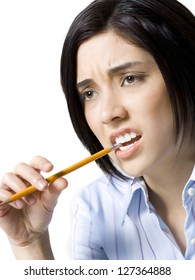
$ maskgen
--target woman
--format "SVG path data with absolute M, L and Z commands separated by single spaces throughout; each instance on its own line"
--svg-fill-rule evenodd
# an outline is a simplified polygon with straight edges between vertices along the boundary
M 195 111 L 194 76 L 195 56 L 194 29 L 195 25 L 194 16 L 177 1 L 167 0 L 158 1 L 154 0 L 122 0 L 118 1 L 98 0 L 93 2 L 77 16 L 70 28 L 65 40 L 61 61 L 61 80 L 73 125 L 80 140 L 91 153 L 120 142 L 122 146 L 113 153 L 96 161 L 106 175 L 88 186 L 75 203 L 73 230 L 73 247 L 76 259 L 195 259 L 195 226 L 194 222 L 195 204 L 195 173 L 194 169 L 195 155 Z M 50 187 L 38 171 L 52 171 L 52 165 L 46 158 L 36 157 L 28 164 L 18 164 L 12 173 L 6 174 L 1 184 L 0 199 L 3 200 L 31 183 L 41 191 L 0 208 L 0 224 L 7 234 L 17 259 L 52 259 L 53 255 L 49 240 L 48 227 L 59 194 L 67 185 L 67 181 L 63 178 L 56 180 Z

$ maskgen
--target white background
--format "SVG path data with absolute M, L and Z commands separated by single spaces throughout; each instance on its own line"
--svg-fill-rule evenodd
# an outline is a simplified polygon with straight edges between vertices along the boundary
M 72 128 L 67 111 L 66 102 L 60 84 L 60 61 L 61 51 L 65 35 L 73 19 L 91 0 L 73 0 L 69 1 L 63 0 L 0 0 L 0 131 L 0 178 L 6 171 L 11 171 L 18 162 L 27 162 L 34 156 L 40 154 L 51 160 L 54 165 L 54 173 L 82 159 L 88 155 L 77 138 Z M 56 259 L 71 259 L 70 240 L 71 205 L 74 197 L 82 187 L 97 177 L 101 173 L 95 163 L 91 164 L 67 176 L 69 183 L 69 188 L 64 191 L 60 198 L 50 227 L 51 241 Z M 0 228 L 0 260 L 15 260 L 4 232 Z M 194 12 L 195 11 L 194 0 L 182 0 L 181 2 Z

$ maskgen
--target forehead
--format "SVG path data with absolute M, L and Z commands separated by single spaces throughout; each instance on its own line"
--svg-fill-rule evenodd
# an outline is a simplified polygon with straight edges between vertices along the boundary
M 77 78 L 81 80 L 80 76 L 87 75 L 93 69 L 97 67 L 103 71 L 107 71 L 119 65 L 124 63 L 137 61 L 146 62 L 150 63 L 154 61 L 153 57 L 147 52 L 132 43 L 129 42 L 112 31 L 108 31 L 106 32 L 95 36 L 86 41 L 79 47 L 77 55 Z

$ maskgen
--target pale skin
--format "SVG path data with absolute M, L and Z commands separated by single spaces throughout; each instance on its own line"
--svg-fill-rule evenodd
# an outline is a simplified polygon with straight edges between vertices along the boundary
M 187 135 L 179 150 L 180 143 L 176 144 L 174 138 L 174 128 L 173 115 L 165 83 L 155 61 L 150 54 L 124 40 L 111 31 L 92 38 L 81 45 L 78 51 L 77 64 L 77 75 L 78 91 L 83 101 L 86 119 L 91 129 L 104 147 L 112 145 L 117 134 L 123 134 L 127 131 L 134 131 L 140 135 L 139 141 L 125 152 L 117 151 L 110 156 L 120 168 L 130 176 L 143 176 L 147 184 L 150 199 L 162 218 L 166 222 L 173 234 L 182 252 L 185 253 L 186 245 L 184 233 L 185 212 L 182 204 L 181 195 L 183 188 L 191 173 L 195 162 L 195 154 L 191 152 L 195 150 L 195 141 Z M 39 156 L 32 159 L 31 163 L 17 165 L 13 172 L 5 175 L 2 181 L 0 191 L 0 199 L 3 200 L 9 197 L 11 189 L 16 192 L 30 184 L 34 185 L 40 191 L 29 197 L 0 208 L 0 225 L 7 234 L 17 259 L 53 259 L 48 233 L 48 228 L 58 197 L 63 189 L 67 188 L 67 181 L 62 178 L 57 180 L 49 187 L 39 171 L 51 171 L 53 167 L 48 160 Z M 21 225 L 19 233 L 17 225 Z M 41 215 L 41 219 L 35 219 Z

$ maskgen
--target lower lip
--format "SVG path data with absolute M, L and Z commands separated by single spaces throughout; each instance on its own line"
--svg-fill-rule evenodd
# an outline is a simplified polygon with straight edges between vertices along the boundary
M 134 155 L 135 155 L 139 148 L 141 143 L 141 139 L 137 141 L 136 141 L 133 146 L 129 147 L 130 148 L 124 151 L 119 150 L 121 149 L 116 150 L 115 155 L 116 153 L 117 158 L 124 159 L 130 158 Z

